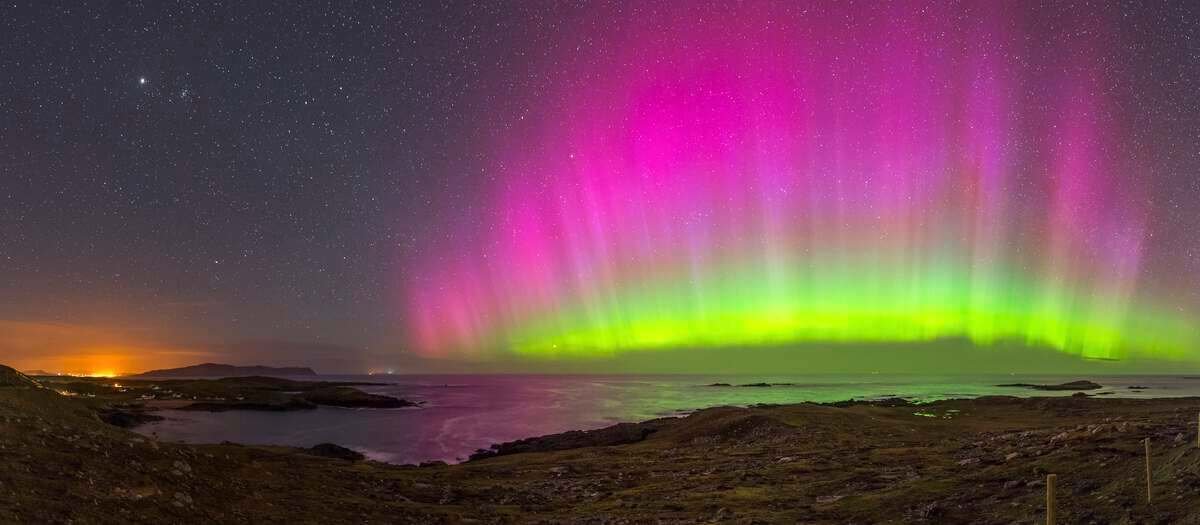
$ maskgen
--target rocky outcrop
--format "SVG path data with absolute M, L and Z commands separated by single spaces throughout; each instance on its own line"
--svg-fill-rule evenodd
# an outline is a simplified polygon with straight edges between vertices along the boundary
M 146 423 L 160 421 L 165 418 L 147 412 L 143 410 L 114 408 L 105 409 L 99 410 L 97 414 L 100 419 L 108 424 L 123 428 L 132 428 Z
M 366 458 L 364 455 L 354 450 L 331 443 L 322 443 L 305 450 L 305 454 L 322 457 L 352 461 L 360 461 Z
M 488 449 L 481 449 L 470 455 L 469 461 L 520 453 L 553 451 L 587 447 L 623 445 L 642 441 L 659 430 L 666 420 L 662 419 L 639 423 L 623 423 L 592 431 L 573 431 L 518 440 L 504 443 L 494 444 Z

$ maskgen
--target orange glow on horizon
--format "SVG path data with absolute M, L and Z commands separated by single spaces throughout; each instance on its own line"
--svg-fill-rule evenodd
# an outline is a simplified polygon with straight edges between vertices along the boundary
M 159 367 L 182 366 L 177 359 L 164 359 L 153 350 L 144 348 L 127 346 L 84 347 L 74 354 L 59 356 L 55 359 L 56 364 L 54 368 L 70 374 L 84 377 L 105 378 L 118 377 Z
M 111 346 L 81 348 L 77 354 L 61 356 L 58 360 L 60 368 L 75 375 L 103 378 L 114 377 L 133 369 L 131 365 L 136 365 L 138 360 L 134 349 L 122 346 Z
M 202 348 L 173 345 L 161 331 L 120 329 L 89 325 L 11 321 L 0 319 L 0 363 L 21 370 L 41 370 L 56 374 L 67 374 L 79 376 L 111 377 L 159 368 L 168 368 L 212 360 L 214 355 Z

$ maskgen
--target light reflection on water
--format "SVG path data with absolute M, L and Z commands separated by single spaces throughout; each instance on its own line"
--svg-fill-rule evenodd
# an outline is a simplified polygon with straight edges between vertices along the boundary
M 228 441 L 251 444 L 275 444 L 307 447 L 322 442 L 333 442 L 359 450 L 376 460 L 398 463 L 416 463 L 429 460 L 460 461 L 475 450 L 495 443 L 575 429 L 594 429 L 620 422 L 676 415 L 702 407 L 764 403 L 830 402 L 854 398 L 864 399 L 898 396 L 919 401 L 996 394 L 1019 395 L 1069 395 L 1073 392 L 1043 392 L 993 386 L 1002 383 L 1059 383 L 1082 378 L 1077 376 L 970 376 L 942 377 L 903 375 L 739 376 L 574 376 L 552 375 L 447 375 L 439 376 L 325 376 L 320 379 L 394 383 L 362 389 L 426 403 L 422 408 L 386 410 L 324 408 L 294 412 L 229 412 L 219 413 L 163 411 L 168 420 L 139 427 L 138 431 L 166 440 L 205 443 Z M 1109 392 L 1114 397 L 1200 396 L 1200 379 L 1186 379 L 1175 376 L 1089 376 L 1106 387 L 1091 394 Z M 789 384 L 769 387 L 708 387 L 712 383 L 748 384 L 761 382 Z M 1134 385 L 1151 387 L 1143 392 L 1128 389 Z

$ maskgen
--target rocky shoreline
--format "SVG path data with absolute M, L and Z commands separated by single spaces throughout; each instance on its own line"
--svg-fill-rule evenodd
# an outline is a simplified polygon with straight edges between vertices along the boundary
M 649 523 L 1032 523 L 1044 521 L 1045 475 L 1057 474 L 1058 517 L 1061 523 L 1181 523 L 1200 522 L 1200 450 L 1196 445 L 1196 419 L 1200 398 L 1136 399 L 1001 396 L 912 404 L 902 400 L 712 408 L 691 415 L 527 439 L 498 445 L 459 465 L 398 466 L 358 460 L 355 452 L 325 443 L 309 449 L 235 445 L 189 445 L 159 442 L 100 421 L 96 398 L 64 395 L 13 375 L 0 392 L 0 522 L 81 523 L 129 522 L 289 523 Z M 1154 501 L 1146 503 L 1144 439 L 1150 439 Z

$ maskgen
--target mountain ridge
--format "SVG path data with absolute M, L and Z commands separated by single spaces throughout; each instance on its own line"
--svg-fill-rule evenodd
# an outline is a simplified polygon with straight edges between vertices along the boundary
M 241 366 L 217 363 L 202 363 L 195 365 L 173 368 L 152 370 L 138 374 L 134 374 L 128 377 L 237 377 L 260 376 L 276 377 L 281 376 L 313 376 L 318 374 L 310 367 L 272 367 L 259 365 Z

